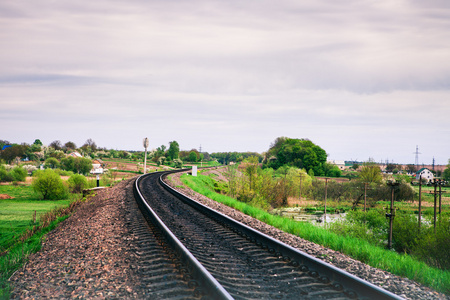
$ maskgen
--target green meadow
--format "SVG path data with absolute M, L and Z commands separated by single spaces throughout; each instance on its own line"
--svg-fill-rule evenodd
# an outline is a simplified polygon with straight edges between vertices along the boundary
M 0 199 L 0 299 L 9 299 L 10 291 L 11 288 L 8 282 L 9 277 L 24 264 L 30 254 L 37 252 L 40 248 L 45 235 L 57 226 L 57 224 L 67 218 L 69 213 L 75 208 L 77 203 L 81 201 L 78 195 L 71 195 L 69 199 L 53 201 L 48 201 L 40 200 L 38 196 L 30 185 L 0 185 L 0 194 L 5 194 L 14 198 L 12 199 Z M 41 217 L 46 220 L 45 224 L 41 221 Z
M 28 185 L 0 185 L 0 194 L 7 194 L 15 199 L 0 199 L 0 253 L 6 251 L 10 246 L 14 244 L 17 240 L 26 230 L 30 229 L 34 226 L 39 226 L 39 217 L 49 211 L 56 208 L 70 205 L 71 200 L 46 201 L 40 200 L 38 195 L 34 192 L 32 187 Z

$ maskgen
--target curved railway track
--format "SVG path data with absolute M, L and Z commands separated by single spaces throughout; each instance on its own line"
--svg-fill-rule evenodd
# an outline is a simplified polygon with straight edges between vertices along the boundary
M 159 236 L 159 243 L 163 248 L 181 275 L 168 276 L 152 263 L 152 266 L 142 266 L 143 270 L 150 267 L 155 273 L 142 274 L 150 281 L 163 281 L 159 286 L 152 287 L 154 295 L 158 295 L 158 288 L 167 288 L 171 280 L 184 279 L 187 291 L 176 295 L 172 287 L 172 297 L 188 298 L 187 293 L 191 292 L 192 297 L 203 297 L 213 299 L 402 299 L 397 296 L 319 260 L 206 207 L 175 191 L 163 182 L 163 177 L 172 172 L 163 172 L 144 175 L 137 179 L 135 185 L 135 197 L 152 230 Z M 175 286 L 183 286 L 178 282 Z

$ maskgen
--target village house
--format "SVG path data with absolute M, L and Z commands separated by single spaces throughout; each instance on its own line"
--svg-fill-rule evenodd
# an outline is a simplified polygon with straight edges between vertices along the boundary
M 102 174 L 107 169 L 103 169 L 103 162 L 99 159 L 94 159 L 92 162 L 92 166 L 93 166 L 92 170 L 89 172 L 92 174 Z
M 425 168 L 421 168 L 420 170 L 416 172 L 416 178 L 418 181 L 421 177 L 423 181 L 424 180 L 428 181 L 428 182 L 434 179 L 434 175 L 433 174 L 429 169 Z
M 82 156 L 79 152 L 75 151 L 71 153 L 66 156 L 70 156 L 75 158 L 79 157 L 83 157 Z

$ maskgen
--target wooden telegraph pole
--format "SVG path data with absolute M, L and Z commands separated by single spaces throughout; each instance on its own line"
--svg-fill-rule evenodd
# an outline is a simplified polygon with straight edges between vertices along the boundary
M 391 198 L 390 209 L 390 213 L 386 213 L 386 217 L 388 217 L 390 219 L 389 224 L 389 230 L 388 243 L 388 247 L 390 250 L 392 246 L 393 230 L 393 221 L 395 216 L 394 199 L 394 195 L 395 187 L 399 185 L 399 184 L 400 183 L 393 180 L 392 181 L 388 181 L 387 183 L 391 188 Z
M 418 219 L 418 223 L 419 229 L 420 231 L 421 223 L 421 196 L 422 182 L 422 178 L 420 174 L 419 179 L 419 202 Z
M 324 204 L 324 208 L 325 220 L 326 218 L 326 214 L 327 198 L 327 187 L 329 178 L 325 178 L 325 195 Z

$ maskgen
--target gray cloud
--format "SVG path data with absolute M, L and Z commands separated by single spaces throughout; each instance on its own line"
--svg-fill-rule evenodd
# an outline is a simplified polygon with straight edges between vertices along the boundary
M 309 138 L 323 147 L 334 159 L 393 159 L 399 162 L 412 162 L 416 143 L 424 148 L 423 161 L 428 164 L 435 155 L 440 163 L 445 163 L 450 156 L 449 134 L 447 117 L 450 112 L 450 7 L 445 1 L 361 2 L 316 1 L 309 3 L 294 1 L 110 1 L 80 2 L 39 0 L 28 3 L 21 1 L 0 3 L 0 107 L 0 127 L 3 138 L 19 142 L 40 138 L 45 141 L 77 139 L 75 143 L 82 144 L 89 136 L 105 147 L 139 149 L 143 136 L 150 135 L 155 147 L 173 140 L 179 141 L 182 148 L 198 147 L 201 142 L 207 151 L 265 151 L 276 136 Z

